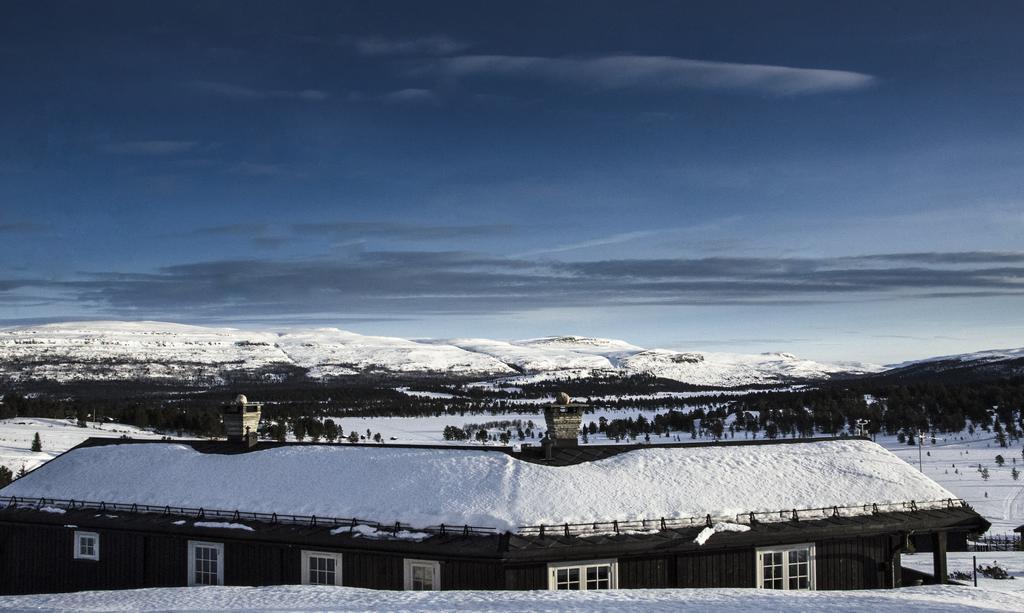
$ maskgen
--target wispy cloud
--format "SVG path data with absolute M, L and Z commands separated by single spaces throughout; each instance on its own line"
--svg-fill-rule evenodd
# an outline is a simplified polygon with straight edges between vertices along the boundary
M 413 71 L 417 73 L 433 73 L 452 78 L 481 77 L 529 78 L 599 90 L 663 90 L 697 89 L 751 92 L 784 96 L 858 90 L 872 85 L 878 80 L 874 76 L 853 71 L 710 61 L 667 56 L 617 55 L 581 58 L 493 55 L 461 55 L 422 62 Z
M 650 238 L 671 230 L 645 230 L 620 233 L 612 235 L 578 242 L 524 252 L 512 257 L 530 257 L 541 255 L 567 252 L 625 243 Z
M 290 227 L 296 235 L 315 235 L 346 240 L 360 238 L 375 237 L 411 241 L 436 240 L 504 235 L 515 231 L 516 227 L 505 224 L 463 225 L 426 225 L 386 222 L 347 222 L 336 222 L 295 224 Z
M 439 241 L 480 238 L 508 235 L 518 231 L 517 227 L 505 224 L 461 225 L 425 225 L 388 222 L 371 222 L 339 221 L 338 222 L 306 223 L 283 226 L 260 223 L 240 223 L 203 227 L 187 232 L 184 236 L 234 237 L 251 240 L 254 245 L 262 249 L 275 249 L 296 241 L 322 240 L 335 245 L 363 243 L 372 239 L 410 243 L 429 243 Z M 176 238 L 184 235 L 176 234 L 167 237 Z
M 137 141 L 110 143 L 102 146 L 101 150 L 106 153 L 121 155 L 134 155 L 153 156 L 170 155 L 189 152 L 196 148 L 198 143 L 194 141 L 166 140 L 149 140 L 147 141 Z
M 279 99 L 315 102 L 326 100 L 330 97 L 327 92 L 316 89 L 288 90 L 276 89 L 258 89 L 225 82 L 207 81 L 194 81 L 190 84 L 194 89 L 211 94 L 231 98 L 257 100 L 272 99 Z
M 440 103 L 440 98 L 436 93 L 428 89 L 414 88 L 407 88 L 383 94 L 380 99 L 386 103 L 393 104 L 423 104 L 436 105 Z
M 192 232 L 192 234 L 214 236 L 246 236 L 261 235 L 268 231 L 268 225 L 260 223 L 237 223 L 235 224 L 230 224 L 200 228 Z
M 20 279 L 0 280 L 0 297 L 43 291 L 73 298 L 83 305 L 96 305 L 109 314 L 129 313 L 151 317 L 176 317 L 185 312 L 199 316 L 298 316 L 309 313 L 373 312 L 385 315 L 524 312 L 553 307 L 676 305 L 785 305 L 832 304 L 870 300 L 932 300 L 952 298 L 980 299 L 994 297 L 1024 300 L 1024 254 L 985 253 L 883 254 L 852 258 L 727 258 L 623 260 L 561 262 L 500 258 L 465 252 L 399 251 L 358 252 L 304 261 L 269 259 L 214 261 L 165 267 L 149 274 L 100 273 L 69 281 Z M 223 233 L 236 232 L 235 227 L 224 227 Z
M 12 223 L 0 223 L 0 234 L 33 234 L 51 231 L 52 227 L 48 224 L 32 222 L 14 222 Z
M 400 56 L 421 55 L 438 56 L 454 54 L 468 49 L 471 44 L 442 35 L 429 36 L 405 39 L 377 37 L 343 37 L 340 42 L 352 46 L 360 55 L 369 56 Z

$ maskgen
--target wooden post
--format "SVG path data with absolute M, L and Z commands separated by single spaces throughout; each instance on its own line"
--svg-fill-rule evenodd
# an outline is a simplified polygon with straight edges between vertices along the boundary
M 948 582 L 947 561 L 947 533 L 944 531 L 939 531 L 932 534 L 933 564 L 933 573 L 937 584 L 944 584 Z

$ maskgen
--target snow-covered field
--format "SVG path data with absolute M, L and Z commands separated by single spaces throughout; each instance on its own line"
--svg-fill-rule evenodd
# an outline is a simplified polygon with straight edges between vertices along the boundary
M 494 377 L 528 375 L 545 379 L 613 374 L 626 375 L 645 373 L 694 384 L 723 387 L 781 382 L 793 379 L 822 379 L 838 373 L 877 371 L 880 367 L 858 364 L 831 364 L 814 362 L 783 353 L 753 355 L 685 352 L 663 349 L 645 349 L 619 340 L 569 336 L 511 341 L 481 339 L 419 340 L 363 335 L 334 328 L 273 330 L 246 330 L 192 326 L 158 322 L 76 322 L 0 329 L 0 380 L 61 382 L 99 380 L 182 382 L 204 385 L 219 384 L 236 372 L 259 372 L 271 379 L 301 368 L 312 378 L 328 378 L 368 372 Z
M 970 575 L 976 558 L 979 566 L 998 566 L 1006 570 L 1013 579 L 1000 580 L 988 578 L 978 572 L 978 588 L 998 592 L 1016 592 L 1018 596 L 1024 597 L 1024 552 L 947 552 L 947 566 L 950 573 L 959 571 Z M 933 557 L 931 553 L 921 553 L 917 554 L 902 554 L 901 565 L 929 574 L 933 572 Z M 972 584 L 971 580 L 961 579 L 957 582 Z
M 944 435 L 937 437 L 935 446 L 927 436 L 920 452 L 917 446 L 909 446 L 890 436 L 879 436 L 877 441 L 917 469 L 920 456 L 925 474 L 971 504 L 975 509 L 994 525 L 989 532 L 997 534 L 1007 533 L 1024 523 L 1024 460 L 1020 443 L 1001 449 L 991 433 L 978 430 L 972 435 L 966 432 L 956 435 Z M 987 481 L 978 470 L 979 463 L 988 469 L 989 477 Z M 997 466 L 995 459 L 996 455 L 1002 455 L 1005 461 L 1002 467 Z M 1012 472 L 1015 467 L 1021 474 L 1018 481 L 1013 480 Z
M 700 589 L 624 590 L 597 592 L 502 591 L 404 592 L 321 586 L 274 586 L 260 588 L 234 587 L 159 588 L 136 590 L 0 597 L 0 608 L 11 611 L 391 611 L 435 613 L 444 611 L 509 612 L 561 612 L 566 611 L 619 613 L 625 611 L 652 612 L 720 612 L 787 613 L 806 611 L 897 613 L 916 612 L 1024 611 L 1024 596 L 958 586 L 930 586 L 881 591 L 809 592 L 788 592 L 747 589 Z
M 128 425 L 90 422 L 86 428 L 77 427 L 75 420 L 38 418 L 11 418 L 0 420 L 0 465 L 7 466 L 15 475 L 23 465 L 29 471 L 91 437 L 110 438 L 118 438 L 125 436 L 141 439 L 159 439 L 163 436 Z M 32 439 L 37 432 L 41 436 L 42 452 L 31 452 Z

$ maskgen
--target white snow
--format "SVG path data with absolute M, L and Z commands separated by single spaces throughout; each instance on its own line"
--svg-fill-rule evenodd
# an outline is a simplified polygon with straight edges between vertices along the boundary
M 400 530 L 396 532 L 389 531 L 364 524 L 358 524 L 354 526 L 342 526 L 335 528 L 330 531 L 331 535 L 350 534 L 355 536 L 374 539 L 397 540 L 406 540 L 419 541 L 427 538 L 431 536 L 429 533 L 405 530 Z
M 297 365 L 311 369 L 311 374 L 325 376 L 365 371 L 456 373 L 462 375 L 503 374 L 516 372 L 498 359 L 449 345 L 424 343 L 393 337 L 367 336 L 332 328 L 313 330 L 295 330 L 282 334 L 277 342 Z
M 49 380 L 61 382 L 103 380 L 182 382 L 204 385 L 222 384 L 235 374 L 259 372 L 271 381 L 298 367 L 314 378 L 329 378 L 363 373 L 427 373 L 477 377 L 532 376 L 540 380 L 643 373 L 705 386 L 733 386 L 781 382 L 792 378 L 823 379 L 840 372 L 865 372 L 879 367 L 857 364 L 826 364 L 798 359 L 789 354 L 688 353 L 665 349 L 646 349 L 618 340 L 571 336 L 509 341 L 483 339 L 419 340 L 363 335 L 335 328 L 272 330 L 247 330 L 191 326 L 159 322 L 76 322 L 0 329 L 0 380 L 24 381 Z
M 1006 570 L 1013 579 L 998 580 L 985 577 L 982 573 L 978 573 L 978 586 L 987 590 L 1003 592 L 1016 592 L 1024 598 L 1024 551 L 1012 552 L 947 552 L 947 568 L 950 573 L 958 571 L 970 575 L 974 566 L 975 557 L 979 566 L 997 565 Z M 929 574 L 933 574 L 933 557 L 931 553 L 921 553 L 917 554 L 901 554 L 901 565 Z M 965 583 L 972 583 L 972 580 L 959 580 Z
M 398 521 L 418 527 L 467 524 L 514 531 L 519 526 L 619 520 L 733 516 L 750 512 L 948 499 L 955 496 L 881 447 L 867 441 L 847 440 L 809 443 L 736 447 L 644 448 L 602 460 L 565 467 L 549 467 L 519 460 L 501 452 L 459 448 L 440 449 L 313 445 L 291 446 L 230 455 L 200 453 L 188 446 L 172 443 L 113 445 L 75 449 L 0 491 L 1 495 L 185 506 L 270 513 L 365 518 L 388 525 Z
M 975 362 L 994 362 L 1006 360 L 1012 360 L 1024 358 L 1024 348 L 985 350 L 976 352 L 932 357 L 924 359 L 908 361 L 891 365 L 890 368 L 898 368 L 944 361 Z
M 724 532 L 745 532 L 750 530 L 750 526 L 725 522 L 719 522 L 710 527 L 705 527 L 697 536 L 693 541 L 702 547 L 708 540 L 712 536 L 717 533 Z
M 878 371 L 881 367 L 857 363 L 829 364 L 800 359 L 788 353 L 743 354 L 716 352 L 682 352 L 659 349 L 652 349 L 634 354 L 622 359 L 622 367 L 628 374 L 641 373 L 701 385 L 726 387 L 756 384 L 771 384 L 787 379 L 823 379 L 838 373 L 861 373 Z
M 231 529 L 249 531 L 255 531 L 252 527 L 243 524 L 228 522 L 198 521 L 193 524 L 195 527 L 219 529 Z
M 86 428 L 78 427 L 75 420 L 43 418 L 10 418 L 0 420 L 0 464 L 8 468 L 16 475 L 22 466 L 30 471 L 53 458 L 91 437 L 106 438 L 118 438 L 124 435 L 134 439 L 160 439 L 163 435 L 122 424 L 92 422 L 88 422 Z M 31 444 L 35 433 L 39 433 L 42 445 L 42 452 L 31 452 Z
M 878 436 L 878 441 L 917 470 L 920 458 L 924 474 L 969 503 L 979 513 L 992 523 L 991 533 L 1007 533 L 1024 523 L 1024 473 L 1024 460 L 1019 443 L 1007 448 L 1000 448 L 993 433 L 977 429 L 973 435 L 967 432 L 938 435 L 934 446 L 927 434 L 922 449 L 901 443 L 893 436 Z M 985 480 L 978 470 L 979 463 L 988 469 L 989 479 Z M 996 455 L 1002 455 L 1005 460 L 1003 467 L 995 463 Z M 1019 472 L 1018 481 L 1011 478 L 1014 468 Z
M 454 339 L 446 342 L 467 350 L 492 356 L 524 372 L 558 371 L 572 369 L 610 369 L 614 366 L 606 356 L 580 352 L 578 348 L 554 345 L 533 345 L 528 342 L 517 343 L 482 339 Z
M 103 591 L 0 597 L 0 608 L 12 611 L 391 611 L 434 613 L 441 611 L 467 611 L 503 613 L 527 611 L 540 613 L 569 611 L 603 613 L 640 612 L 716 612 L 789 613 L 795 611 L 829 611 L 833 613 L 967 613 L 985 611 L 1024 611 L 1024 596 L 959 586 L 930 586 L 889 590 L 787 592 L 749 589 L 648 589 L 589 592 L 521 591 L 470 591 L 422 592 L 380 591 L 343 587 L 290 585 L 266 587 L 223 587 L 158 588 L 118 591 Z

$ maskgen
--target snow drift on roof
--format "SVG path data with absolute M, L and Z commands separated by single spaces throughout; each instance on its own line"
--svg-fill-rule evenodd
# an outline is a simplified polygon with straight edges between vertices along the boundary
M 418 526 L 466 524 L 512 530 L 519 526 L 636 519 L 723 516 L 760 511 L 947 499 L 955 496 L 880 446 L 865 440 L 843 440 L 792 444 L 639 449 L 597 461 L 557 468 L 522 461 L 498 451 L 357 446 L 306 445 L 281 447 L 235 455 L 203 454 L 186 445 L 170 443 L 121 444 L 74 449 L 0 491 L 2 495 L 197 507 L 327 517 L 353 517 Z

